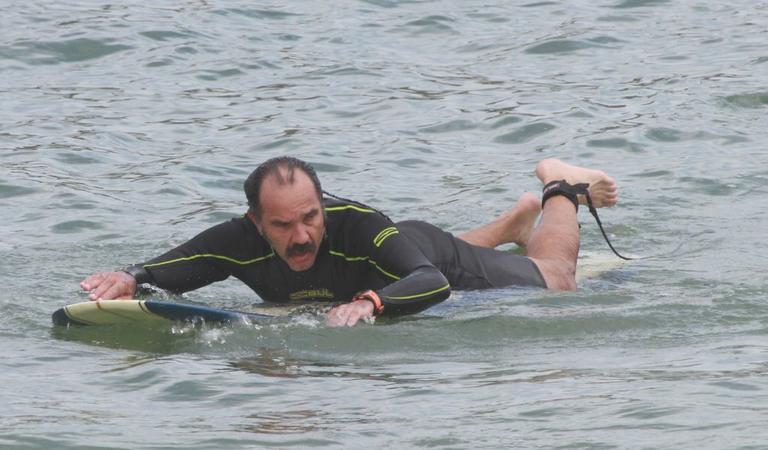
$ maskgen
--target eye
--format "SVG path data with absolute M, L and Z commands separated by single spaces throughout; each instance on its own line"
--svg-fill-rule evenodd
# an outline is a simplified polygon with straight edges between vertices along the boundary
M 319 214 L 318 210 L 312 210 L 304 216 L 304 221 L 305 223 L 309 223 L 313 222 L 318 215 Z

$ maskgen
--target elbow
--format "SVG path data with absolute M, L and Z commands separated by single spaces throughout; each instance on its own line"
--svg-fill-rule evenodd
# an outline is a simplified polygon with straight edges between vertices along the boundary
M 438 302 L 442 302 L 446 300 L 450 297 L 451 293 L 451 289 L 450 284 L 445 284 L 446 288 L 443 292 L 442 290 L 440 294 L 436 300 Z
M 434 302 L 441 302 L 449 298 L 451 294 L 451 288 L 450 283 L 443 273 L 438 270 L 438 269 L 434 267 L 430 269 L 435 272 L 433 272 L 435 291 Z
M 409 281 L 414 282 L 419 281 L 418 285 L 411 283 L 412 294 L 404 296 L 395 295 L 382 297 L 384 304 L 384 310 L 383 315 L 391 317 L 414 314 L 432 307 L 442 302 L 450 297 L 451 291 L 451 286 L 447 279 L 440 271 L 433 267 L 423 270 L 421 270 L 417 277 L 413 277 Z

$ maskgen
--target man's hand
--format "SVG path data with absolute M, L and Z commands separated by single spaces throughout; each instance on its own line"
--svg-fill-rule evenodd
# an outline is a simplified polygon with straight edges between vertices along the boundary
M 373 305 L 370 301 L 364 300 L 357 300 L 352 302 L 334 307 L 328 312 L 326 322 L 330 327 L 353 326 L 361 319 L 373 317 Z
M 80 284 L 82 289 L 89 292 L 89 300 L 110 299 L 130 299 L 134 296 L 137 285 L 135 278 L 129 274 L 124 272 L 100 272 L 92 275 L 84 279 Z

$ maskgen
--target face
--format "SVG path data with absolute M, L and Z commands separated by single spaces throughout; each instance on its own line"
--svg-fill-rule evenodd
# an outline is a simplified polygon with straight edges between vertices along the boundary
M 321 203 L 310 178 L 302 170 L 294 170 L 294 183 L 280 184 L 274 175 L 268 176 L 263 180 L 260 196 L 262 212 L 260 220 L 256 220 L 256 226 L 277 253 L 293 271 L 303 271 L 312 267 L 316 259 L 317 253 L 325 231 L 325 226 Z M 288 178 L 288 172 L 280 169 L 284 179 Z

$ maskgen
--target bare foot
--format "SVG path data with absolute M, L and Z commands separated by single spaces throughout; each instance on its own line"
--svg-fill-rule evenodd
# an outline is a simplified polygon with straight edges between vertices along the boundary
M 569 184 L 588 183 L 589 185 L 588 190 L 594 206 L 597 208 L 614 206 L 618 200 L 618 188 L 614 179 L 610 177 L 604 172 L 600 170 L 589 169 L 572 165 L 565 163 L 558 159 L 551 158 L 543 160 L 537 165 L 535 173 L 538 178 L 545 184 L 557 180 L 566 180 Z M 579 195 L 579 204 L 587 204 L 586 199 L 583 195 Z
M 514 243 L 521 247 L 526 247 L 541 209 L 539 197 L 527 191 L 518 200 L 514 207 L 504 213 L 492 222 L 474 229 L 459 236 L 459 238 L 474 245 L 489 248 L 494 248 L 505 243 Z

